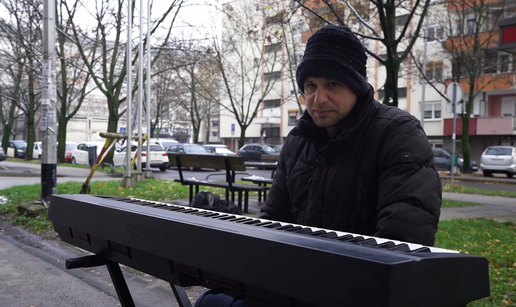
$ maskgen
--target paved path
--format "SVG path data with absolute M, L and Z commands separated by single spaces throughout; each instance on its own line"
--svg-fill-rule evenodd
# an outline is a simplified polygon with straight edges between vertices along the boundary
M 472 194 L 457 193 L 443 192 L 443 199 L 466 202 L 477 203 L 482 204 L 482 206 L 454 207 L 450 208 L 442 208 L 440 220 L 447 220 L 457 218 L 492 218 L 500 222 L 511 221 L 516 223 L 516 198 L 503 197 Z

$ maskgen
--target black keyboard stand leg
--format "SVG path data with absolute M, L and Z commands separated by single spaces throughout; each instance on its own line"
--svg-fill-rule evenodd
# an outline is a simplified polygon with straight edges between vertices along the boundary
M 179 305 L 179 307 L 192 307 L 191 303 L 189 300 L 185 290 L 184 289 L 184 288 L 171 283 L 170 284 L 173 291 L 177 301 Z
M 118 263 L 106 260 L 106 265 L 112 280 L 118 296 L 122 307 L 135 307 L 133 300 L 124 278 L 122 272 Z
M 109 260 L 98 255 L 92 255 L 76 258 L 67 259 L 65 263 L 66 269 L 70 269 L 92 267 L 106 265 L 119 299 L 122 307 L 135 307 L 133 300 L 124 278 L 122 272 L 118 263 Z

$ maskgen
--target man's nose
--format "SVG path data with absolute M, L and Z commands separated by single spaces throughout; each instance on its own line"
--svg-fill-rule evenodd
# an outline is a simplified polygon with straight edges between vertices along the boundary
M 316 90 L 314 99 L 314 103 L 318 104 L 322 104 L 326 102 L 328 100 L 328 96 L 326 91 L 324 88 L 320 87 L 319 86 Z

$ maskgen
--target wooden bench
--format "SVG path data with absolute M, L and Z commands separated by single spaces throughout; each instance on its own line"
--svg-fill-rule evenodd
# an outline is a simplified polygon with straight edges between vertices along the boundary
M 199 186 L 208 186 L 226 189 L 226 199 L 229 200 L 229 194 L 231 191 L 231 201 L 235 202 L 235 193 L 238 193 L 237 205 L 244 213 L 248 213 L 249 192 L 255 191 L 260 193 L 266 191 L 270 188 L 266 186 L 261 186 L 235 183 L 236 171 L 246 171 L 243 158 L 236 156 L 199 155 L 191 154 L 169 154 L 169 165 L 177 167 L 180 178 L 173 181 L 179 182 L 183 185 L 189 185 L 189 202 L 191 203 L 194 197 L 199 191 Z M 213 169 L 225 169 L 225 181 L 202 180 L 194 178 L 185 178 L 182 167 L 202 168 Z M 242 209 L 242 198 L 244 198 L 243 203 Z

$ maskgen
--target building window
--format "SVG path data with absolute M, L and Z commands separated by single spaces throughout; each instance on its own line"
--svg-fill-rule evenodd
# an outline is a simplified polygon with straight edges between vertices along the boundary
M 398 98 L 406 98 L 407 94 L 407 89 L 406 87 L 404 88 L 398 88 L 397 92 L 398 94 Z M 380 89 L 378 92 L 378 99 L 381 100 L 385 97 L 385 91 L 384 89 Z
M 297 67 L 297 66 L 301 61 L 303 56 L 303 52 L 299 51 L 298 52 L 291 54 L 290 53 L 290 58 L 292 67 Z
M 453 72 L 452 71 L 453 76 L 465 77 L 469 75 L 469 71 L 468 71 L 470 64 L 471 60 L 469 58 L 465 57 L 463 58 L 454 59 L 452 68 Z
M 441 25 L 437 24 L 435 25 L 430 26 L 426 29 L 427 31 L 426 36 L 427 42 L 436 42 L 443 41 L 444 39 L 444 31 Z
M 215 137 L 218 136 L 218 132 L 217 131 L 213 131 L 212 130 L 211 135 Z
M 437 102 L 439 103 L 425 103 L 424 118 L 427 119 L 440 119 L 441 117 L 441 112 L 442 106 L 441 102 Z
M 474 34 L 476 29 L 476 23 L 474 18 L 468 18 L 466 26 L 467 26 L 466 30 L 466 34 Z
M 297 111 L 289 111 L 288 114 L 288 125 L 292 125 L 290 126 L 296 125 L 298 117 L 299 112 Z
M 264 79 L 267 81 L 273 80 L 277 80 L 281 79 L 281 71 L 275 71 L 277 72 L 264 73 Z
M 510 63 L 509 55 L 502 55 L 499 57 L 500 73 L 505 73 L 509 72 L 509 61 Z
M 490 74 L 497 73 L 497 69 L 498 59 L 497 51 L 493 51 L 486 51 L 484 58 L 484 64 L 483 62 L 484 72 L 486 74 Z
M 291 31 L 293 36 L 297 36 L 302 34 L 303 30 L 303 23 L 299 22 L 297 23 L 293 23 L 291 27 Z
M 281 100 L 279 99 L 273 99 L 269 100 L 264 100 L 264 108 L 272 108 L 279 107 L 281 103 Z
M 266 53 L 270 53 L 280 51 L 282 49 L 282 45 L 281 43 L 277 43 L 275 44 L 270 44 L 265 46 L 264 48 L 264 52 Z
M 407 14 L 403 15 L 400 15 L 395 17 L 395 19 L 396 27 L 400 27 L 405 25 L 407 22 L 409 18 L 409 15 Z
M 260 59 L 258 58 L 254 58 L 254 67 L 258 67 L 260 64 Z
M 218 120 L 214 120 L 213 122 L 212 120 L 212 126 L 214 127 L 218 127 L 219 125 L 219 121 Z
M 431 62 L 426 64 L 426 78 L 431 81 L 442 81 L 443 69 L 443 63 L 441 62 Z

